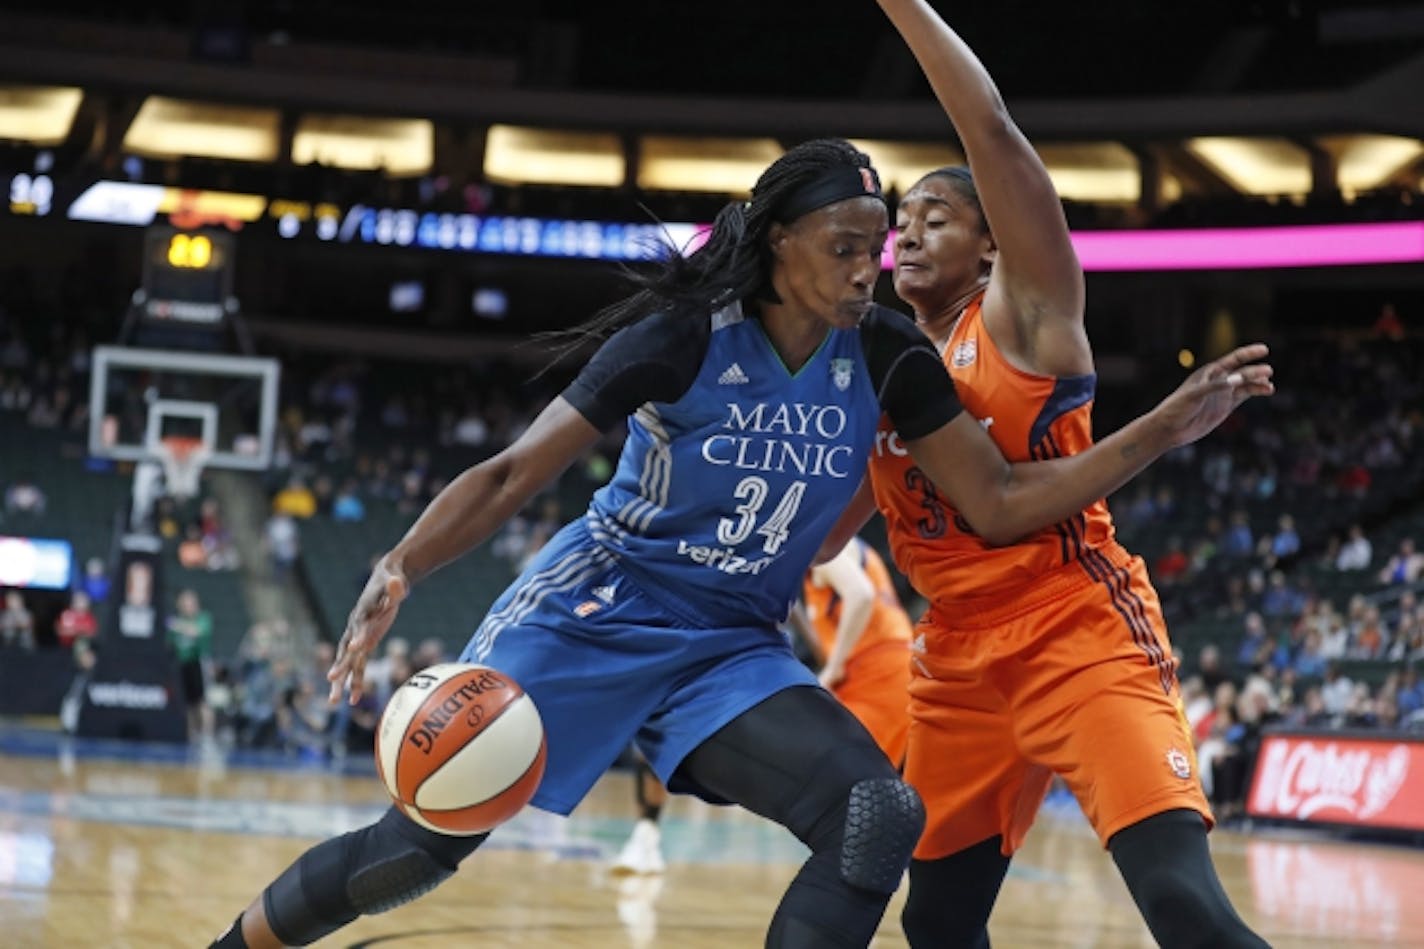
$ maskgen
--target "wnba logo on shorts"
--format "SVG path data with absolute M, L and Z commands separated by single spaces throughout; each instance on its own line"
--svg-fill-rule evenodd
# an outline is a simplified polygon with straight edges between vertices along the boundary
M 1165 758 L 1168 765 L 1174 775 L 1179 778 L 1186 779 L 1192 777 L 1192 769 L 1189 757 L 1183 752 L 1176 748 L 1171 748 L 1166 753 Z
M 951 361 L 953 368 L 964 368 L 973 364 L 977 357 L 977 338 L 970 338 L 956 345 L 952 354 Z

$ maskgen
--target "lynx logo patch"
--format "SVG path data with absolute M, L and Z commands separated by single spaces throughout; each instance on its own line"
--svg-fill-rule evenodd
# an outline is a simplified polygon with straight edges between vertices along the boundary
M 854 364 L 852 359 L 846 358 L 833 358 L 831 362 L 831 371 L 833 383 L 841 391 L 847 390 L 851 384 Z

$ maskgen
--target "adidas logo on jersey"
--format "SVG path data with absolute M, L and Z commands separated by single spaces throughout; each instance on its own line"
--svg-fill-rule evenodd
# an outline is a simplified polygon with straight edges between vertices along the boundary
M 607 604 L 612 604 L 615 596 L 613 587 L 605 585 L 596 587 L 591 591 L 592 595 Z
M 750 381 L 748 377 L 741 368 L 738 363 L 734 363 L 720 375 L 717 380 L 719 385 L 736 385 L 745 384 Z

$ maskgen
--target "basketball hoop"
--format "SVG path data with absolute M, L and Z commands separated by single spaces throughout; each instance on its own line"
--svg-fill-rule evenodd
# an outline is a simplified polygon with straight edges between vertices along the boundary
M 177 436 L 166 436 L 161 439 L 157 447 L 157 453 L 164 469 L 166 493 L 182 503 L 199 494 L 199 482 L 204 463 L 210 455 L 201 438 Z

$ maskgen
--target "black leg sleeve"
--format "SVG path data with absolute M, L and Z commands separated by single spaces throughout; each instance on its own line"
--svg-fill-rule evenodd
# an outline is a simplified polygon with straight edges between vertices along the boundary
M 1200 815 L 1191 810 L 1174 810 L 1158 814 L 1125 828 L 1110 839 L 1108 847 L 1155 940 L 1165 949 L 1256 949 L 1269 945 L 1251 931 L 1232 906 L 1216 874 L 1208 848 L 1206 828 Z
M 1011 861 L 1001 853 L 1002 839 L 998 835 L 943 858 L 931 861 L 912 860 L 909 872 L 910 890 L 902 915 L 902 922 L 908 942 L 913 949 L 990 949 L 987 923 Z

